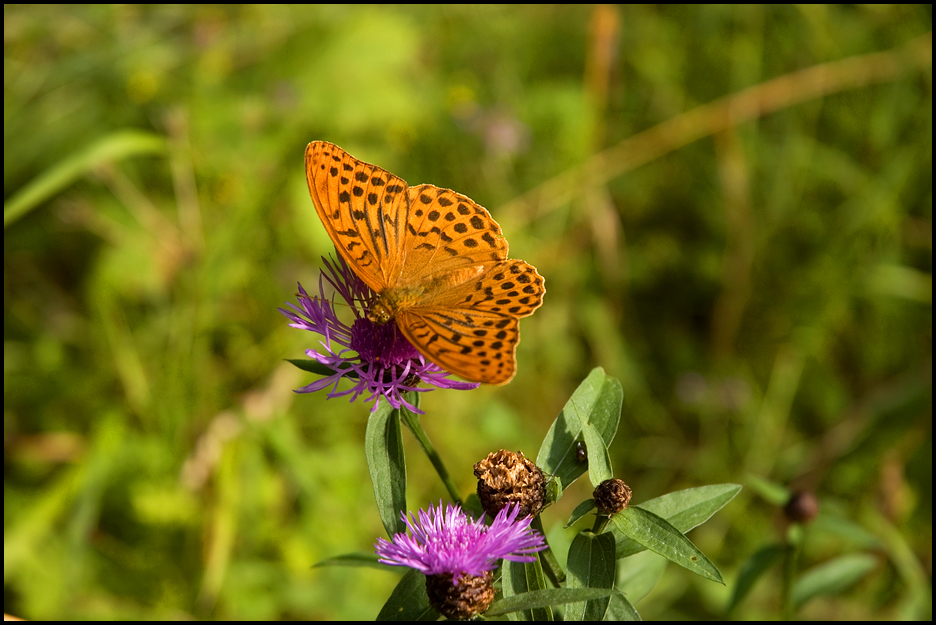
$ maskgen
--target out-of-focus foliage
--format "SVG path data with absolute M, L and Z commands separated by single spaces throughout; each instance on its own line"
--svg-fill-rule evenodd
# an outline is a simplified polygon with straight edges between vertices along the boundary
M 489 208 L 511 241 L 511 255 L 534 264 L 548 282 L 544 306 L 522 324 L 518 375 L 509 387 L 433 392 L 423 398 L 424 424 L 464 493 L 475 487 L 470 465 L 501 446 L 532 454 L 570 392 L 596 364 L 623 382 L 625 408 L 611 457 L 639 502 L 695 485 L 764 480 L 815 492 L 823 505 L 796 566 L 805 571 L 857 549 L 877 555 L 876 564 L 853 585 L 804 603 L 804 618 L 929 618 L 932 530 L 931 430 L 932 80 L 929 6 L 519 7 L 19 6 L 4 9 L 4 610 L 32 619 L 108 618 L 367 619 L 375 617 L 398 577 L 368 568 L 310 568 L 325 557 L 369 549 L 381 530 L 362 450 L 366 407 L 292 392 L 311 378 L 283 362 L 314 346 L 276 312 L 300 281 L 314 287 L 319 257 L 332 249 L 306 192 L 302 154 L 307 141 L 325 139 L 408 180 L 453 188 Z M 723 617 L 742 562 L 784 536 L 778 508 L 748 488 L 691 537 L 724 573 L 728 588 L 672 568 L 655 589 L 621 576 L 644 619 Z M 732 614 L 745 619 L 775 618 L 779 611 L 778 575 L 755 586 Z M 409 438 L 412 510 L 444 495 Z M 685 113 L 786 74 L 792 79 L 760 92 L 748 112 L 726 105 L 707 117 Z M 662 131 L 614 150 L 634 134 L 668 123 Z M 546 528 L 554 545 L 572 537 L 558 526 Z M 565 496 L 565 517 L 583 496 Z

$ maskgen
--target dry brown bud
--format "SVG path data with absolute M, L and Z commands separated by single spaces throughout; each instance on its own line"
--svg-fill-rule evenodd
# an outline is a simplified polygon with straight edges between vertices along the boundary
M 602 482 L 594 489 L 593 496 L 600 513 L 608 515 L 620 512 L 628 506 L 631 499 L 632 492 L 629 486 L 622 480 L 616 478 L 612 478 Z

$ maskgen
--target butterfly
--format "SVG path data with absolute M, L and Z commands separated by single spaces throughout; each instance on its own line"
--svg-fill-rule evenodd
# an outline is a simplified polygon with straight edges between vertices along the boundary
M 341 256 L 353 270 L 379 297 L 367 315 L 375 323 L 395 322 L 401 333 L 424 357 L 444 369 L 474 383 L 506 384 L 516 372 L 515 350 L 519 340 L 519 319 L 532 314 L 543 302 L 544 279 L 531 264 L 507 257 L 508 245 L 499 225 L 484 208 L 460 193 L 427 184 L 412 186 L 388 171 L 359 160 L 332 143 L 317 140 L 306 147 L 305 158 L 308 187 L 318 215 Z

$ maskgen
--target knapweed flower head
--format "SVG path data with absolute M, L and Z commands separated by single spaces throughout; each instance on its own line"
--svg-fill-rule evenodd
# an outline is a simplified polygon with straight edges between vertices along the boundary
M 478 384 L 450 379 L 450 374 L 428 360 L 408 342 L 393 322 L 379 324 L 368 319 L 368 312 L 377 300 L 377 295 L 353 272 L 340 255 L 337 262 L 323 258 L 325 268 L 319 277 L 319 295 L 313 298 L 299 283 L 298 306 L 288 302 L 289 309 L 279 309 L 291 322 L 290 327 L 314 332 L 323 336 L 322 351 L 308 349 L 306 355 L 335 372 L 295 391 L 303 394 L 331 387 L 329 398 L 351 395 L 351 401 L 365 393 L 367 402 L 374 401 L 371 411 L 376 410 L 380 397 L 385 398 L 394 409 L 404 406 L 414 412 L 423 413 L 403 397 L 406 391 L 424 392 L 433 389 L 417 386 L 424 383 L 430 387 L 466 390 L 477 388 Z M 326 281 L 334 290 L 335 294 L 347 303 L 355 318 L 351 326 L 346 325 L 336 315 L 334 303 L 325 295 Z M 338 391 L 337 386 L 343 378 L 354 382 L 350 389 Z
M 411 567 L 429 576 L 445 574 L 455 584 L 462 574 L 479 577 L 496 568 L 499 559 L 530 563 L 536 559 L 534 553 L 546 548 L 542 535 L 530 529 L 531 516 L 518 520 L 519 506 L 508 506 L 499 512 L 490 526 L 484 525 L 485 514 L 475 521 L 465 514 L 459 506 L 448 505 L 443 512 L 441 500 L 438 508 L 431 505 L 427 511 L 419 510 L 418 518 L 401 515 L 410 533 L 399 533 L 392 538 L 392 542 L 379 538 L 375 546 L 379 561 L 386 564 Z

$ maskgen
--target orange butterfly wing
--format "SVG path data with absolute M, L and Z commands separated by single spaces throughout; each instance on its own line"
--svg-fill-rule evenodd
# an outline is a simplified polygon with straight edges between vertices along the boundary
M 516 371 L 515 348 L 519 341 L 518 318 L 532 314 L 542 303 L 545 281 L 532 266 L 520 260 L 507 260 L 508 246 L 500 228 L 485 209 L 461 194 L 431 185 L 408 187 L 402 179 L 380 168 L 358 160 L 329 142 L 312 142 L 306 149 L 307 182 L 317 211 L 337 249 L 359 277 L 379 295 L 405 337 L 433 363 L 470 381 L 500 384 L 508 382 Z

